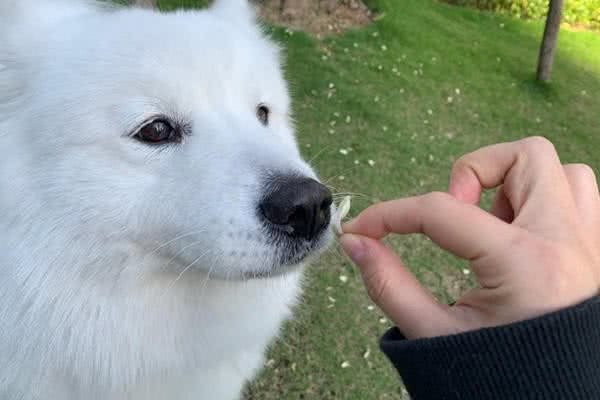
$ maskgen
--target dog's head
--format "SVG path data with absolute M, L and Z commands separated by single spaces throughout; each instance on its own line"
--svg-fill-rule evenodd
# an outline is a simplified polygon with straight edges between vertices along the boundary
M 331 242 L 330 216 L 332 205 L 331 194 L 299 154 L 291 120 L 290 99 L 281 69 L 279 50 L 259 31 L 246 0 L 218 0 L 210 10 L 162 14 L 141 9 L 109 9 L 74 1 L 41 1 L 34 11 L 26 5 L 38 3 L 27 0 L 10 12 L 36 12 L 45 23 L 31 22 L 4 35 L 12 41 L 14 51 L 4 50 L 5 69 L 20 86 L 7 91 L 19 96 L 4 102 L 13 104 L 12 118 L 19 120 L 17 141 L 27 150 L 26 161 L 36 181 L 28 188 L 56 223 L 140 246 L 148 255 L 170 260 L 171 268 L 203 270 L 212 277 L 238 279 L 279 274 L 300 264 Z

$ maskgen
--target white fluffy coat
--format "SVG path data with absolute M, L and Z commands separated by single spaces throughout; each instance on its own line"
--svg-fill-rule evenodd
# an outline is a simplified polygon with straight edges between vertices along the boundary
M 211 10 L 162 14 L 148 10 L 124 9 L 72 0 L 0 0 L 0 267 L 0 398 L 4 400 L 236 400 L 244 383 L 262 366 L 264 352 L 300 294 L 301 265 L 278 273 L 277 258 L 283 250 L 265 241 L 254 211 L 261 192 L 261 176 L 281 171 L 316 176 L 299 155 L 291 124 L 289 95 L 280 68 L 278 49 L 265 39 L 254 23 L 252 12 L 244 0 L 220 0 Z M 156 113 L 189 125 L 191 133 L 181 145 L 160 149 L 145 146 L 129 137 L 134 128 Z M 256 105 L 263 103 L 271 107 L 271 122 L 266 128 L 256 120 Z M 309 253 L 317 253 L 332 238 L 329 231 Z M 269 279 L 249 279 L 244 277 L 271 274 Z

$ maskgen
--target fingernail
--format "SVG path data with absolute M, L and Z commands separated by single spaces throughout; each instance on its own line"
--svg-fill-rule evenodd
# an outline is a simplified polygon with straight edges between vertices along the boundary
M 340 239 L 341 244 L 343 248 L 346 253 L 352 260 L 354 262 L 358 264 L 365 258 L 366 254 L 366 248 L 365 244 L 362 239 L 355 235 L 349 234 L 344 234 Z

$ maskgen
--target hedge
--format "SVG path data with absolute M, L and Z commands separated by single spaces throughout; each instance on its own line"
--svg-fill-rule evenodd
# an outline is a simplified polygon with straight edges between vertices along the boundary
M 519 18 L 540 19 L 545 17 L 548 10 L 549 0 L 445 0 L 448 2 L 454 4 L 472 6 L 482 9 L 491 10 L 508 13 Z M 565 0 L 563 21 L 573 25 L 584 26 L 596 29 L 600 29 L 600 0 Z

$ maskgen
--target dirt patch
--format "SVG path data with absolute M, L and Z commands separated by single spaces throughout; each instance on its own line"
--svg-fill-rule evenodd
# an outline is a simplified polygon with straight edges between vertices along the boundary
M 271 23 L 288 27 L 294 30 L 302 30 L 313 34 L 319 37 L 340 33 L 348 29 L 368 25 L 373 19 L 372 13 L 362 0 L 255 0 L 261 17 Z
M 320 37 L 340 33 L 348 29 L 368 25 L 373 19 L 372 13 L 362 0 L 249 0 L 256 4 L 260 17 L 270 23 L 287 27 L 293 30 L 302 30 Z M 130 4 L 142 7 L 155 8 L 161 3 L 157 0 L 125 0 Z M 214 0 L 205 0 L 205 4 L 210 4 Z

